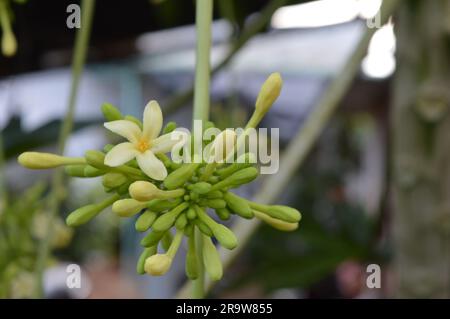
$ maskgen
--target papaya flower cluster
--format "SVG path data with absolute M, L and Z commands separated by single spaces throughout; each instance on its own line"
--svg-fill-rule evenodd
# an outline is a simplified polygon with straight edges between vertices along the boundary
M 64 166 L 67 174 L 71 176 L 85 178 L 102 176 L 103 187 L 110 197 L 101 202 L 82 207 L 69 214 L 66 221 L 69 226 L 79 226 L 86 223 L 110 206 L 115 214 L 121 217 L 136 217 L 135 227 L 138 232 L 146 233 L 141 242 L 143 251 L 137 263 L 137 273 L 160 276 L 168 271 L 177 252 L 182 245 L 183 240 L 187 239 L 185 271 L 189 279 L 197 279 L 200 261 L 212 280 L 219 280 L 224 272 L 213 238 L 226 249 L 233 249 L 239 244 L 235 234 L 219 221 L 226 221 L 234 215 L 247 219 L 257 218 L 279 230 L 290 231 L 297 229 L 301 216 L 299 211 L 290 207 L 278 205 L 263 205 L 238 196 L 233 190 L 256 179 L 259 173 L 251 153 L 245 153 L 241 159 L 229 164 L 224 160 L 236 155 L 236 150 L 245 138 L 245 133 L 237 137 L 233 130 L 226 129 L 209 141 L 202 142 L 209 147 L 211 160 L 192 163 L 175 163 L 167 154 L 178 140 L 175 135 L 177 126 L 173 121 L 162 128 L 163 119 L 161 109 L 156 101 L 150 101 L 145 108 L 142 122 L 132 116 L 123 116 L 117 108 L 105 103 L 101 108 L 107 121 L 104 127 L 128 140 L 117 145 L 107 145 L 102 151 L 94 150 L 86 152 L 84 157 L 76 158 L 45 153 L 27 152 L 19 156 L 19 163 L 30 169 L 43 169 Z M 245 128 L 255 128 L 279 96 L 283 84 L 279 73 L 273 73 L 264 83 L 257 99 L 254 112 Z M 206 126 L 212 127 L 214 123 L 208 122 Z M 201 237 L 202 246 L 196 238 Z M 195 232 L 202 236 L 194 236 Z M 187 141 L 193 142 L 188 136 Z

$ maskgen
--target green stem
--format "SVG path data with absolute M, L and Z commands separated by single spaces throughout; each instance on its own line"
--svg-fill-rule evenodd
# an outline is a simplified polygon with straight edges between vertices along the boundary
M 93 18 L 95 0 L 82 0 L 81 7 L 81 28 L 77 30 L 75 42 L 74 56 L 72 62 L 72 80 L 66 114 L 59 134 L 58 145 L 58 152 L 63 155 L 65 148 L 67 139 L 72 131 L 73 125 L 77 94 L 82 72 L 84 68 Z M 36 276 L 36 297 L 43 297 L 43 275 L 50 251 L 50 247 L 53 234 L 53 220 L 59 210 L 59 206 L 62 198 L 61 193 L 64 186 L 64 177 L 62 169 L 56 169 L 52 179 L 52 191 L 49 197 L 49 203 L 47 233 L 44 239 L 40 242 L 35 274 Z
M 210 93 L 210 73 L 211 69 L 210 62 L 211 36 L 211 29 L 213 10 L 213 0 L 197 0 L 196 15 L 197 42 L 196 59 L 196 68 L 194 94 L 193 121 L 198 120 L 207 121 L 209 117 Z M 204 298 L 204 279 L 205 273 L 203 265 L 202 258 L 197 259 L 199 274 L 197 279 L 193 281 L 193 289 L 192 294 L 193 298 Z M 201 254 L 203 243 L 200 231 L 195 231 L 197 250 L 197 255 Z
M 358 73 L 362 61 L 367 52 L 367 48 L 373 35 L 378 30 L 375 28 L 367 28 L 358 45 L 338 76 L 333 80 L 324 96 L 313 109 L 306 122 L 300 129 L 297 134 L 289 144 L 280 161 L 282 164 L 278 173 L 267 177 L 259 192 L 254 197 L 254 201 L 264 204 L 269 204 L 275 200 L 283 191 L 304 161 L 310 150 L 319 137 L 331 117 L 351 85 L 354 78 Z M 244 248 L 260 224 L 259 220 L 255 219 L 251 221 L 238 221 L 235 225 L 232 230 L 239 239 L 239 244 L 234 250 L 230 251 L 222 248 L 219 250 L 223 263 L 223 268 L 226 269 Z M 385 24 L 393 13 L 401 0 L 384 1 L 381 10 L 381 16 L 382 24 Z M 184 287 L 182 287 L 177 295 L 178 298 L 185 298 L 186 294 L 189 289 L 189 283 Z M 207 291 L 212 288 L 215 282 L 207 281 Z

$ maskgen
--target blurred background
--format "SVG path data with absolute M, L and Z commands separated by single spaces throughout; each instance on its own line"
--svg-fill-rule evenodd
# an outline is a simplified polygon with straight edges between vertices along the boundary
M 325 124 L 309 155 L 290 180 L 279 201 L 296 207 L 304 215 L 299 229 L 292 233 L 282 233 L 262 225 L 209 295 L 216 298 L 323 298 L 448 297 L 450 293 L 450 182 L 450 161 L 448 108 L 450 0 L 403 0 L 387 24 L 373 25 L 382 0 L 328 0 L 306 1 L 284 0 L 215 0 L 212 60 L 213 66 L 211 119 L 221 128 L 243 126 L 249 117 L 262 82 L 272 72 L 280 72 L 285 80 L 282 94 L 263 122 L 262 127 L 280 128 L 280 144 L 283 150 L 292 142 L 332 86 L 348 76 L 348 66 L 371 26 L 370 42 L 358 62 L 356 75 L 330 120 Z M 76 29 L 67 28 L 68 6 L 79 1 L 71 0 L 2 1 L 8 4 L 14 33 L 19 46 L 13 57 L 0 56 L 0 126 L 2 138 L 2 201 L 0 207 L 0 298 L 28 298 L 33 294 L 38 243 L 46 234 L 44 195 L 48 192 L 52 171 L 29 171 L 17 165 L 17 155 L 26 150 L 55 151 L 59 127 L 66 110 L 71 80 L 71 65 Z M 100 107 L 105 101 L 115 104 L 125 113 L 140 117 L 147 100 L 156 99 L 161 103 L 166 122 L 173 120 L 183 127 L 190 127 L 192 112 L 191 97 L 195 63 L 195 2 L 182 0 L 100 1 L 96 2 L 86 67 L 79 87 L 74 128 L 66 149 L 67 156 L 82 156 L 86 150 L 102 148 L 112 138 L 103 128 Z M 104 212 L 91 222 L 76 229 L 65 227 L 64 218 L 71 211 L 105 196 L 98 180 L 68 179 L 59 216 L 54 222 L 55 238 L 44 276 L 45 298 L 172 298 L 185 281 L 183 256 L 178 256 L 170 272 L 160 279 L 135 274 L 135 264 L 140 252 L 134 221 L 120 220 L 110 212 Z M 66 265 L 75 263 L 81 266 L 83 277 L 82 289 L 68 289 L 66 285 Z M 370 289 L 366 283 L 370 263 L 381 266 L 381 289 Z M 249 185 L 243 191 L 246 196 L 256 195 L 263 181 Z

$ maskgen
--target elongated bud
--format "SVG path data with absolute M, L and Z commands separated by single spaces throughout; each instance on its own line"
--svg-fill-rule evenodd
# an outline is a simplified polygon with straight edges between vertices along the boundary
M 211 208 L 216 209 L 225 208 L 227 205 L 226 201 L 225 201 L 222 199 L 204 199 L 200 202 Z
M 225 221 L 230 219 L 230 215 L 231 215 L 230 211 L 226 208 L 221 208 L 219 209 L 215 209 L 216 213 L 220 219 Z
M 26 152 L 21 154 L 18 158 L 18 162 L 23 166 L 30 169 L 47 169 L 54 168 L 66 165 L 73 165 L 84 164 L 85 160 L 82 158 L 71 158 L 49 153 L 31 152 Z
M 196 252 L 195 241 L 195 236 L 192 236 L 188 237 L 188 246 L 186 258 L 185 263 L 185 270 L 186 274 L 189 279 L 194 280 L 198 278 L 198 269 Z
M 173 242 L 173 237 L 169 230 L 164 233 L 164 235 L 161 240 L 161 245 L 164 250 L 164 251 L 168 252 Z
M 166 232 L 160 232 L 152 231 L 146 235 L 141 241 L 140 244 L 145 247 L 150 247 L 158 244 L 159 242 L 163 237 L 165 233 Z
M 235 150 L 236 134 L 233 130 L 227 129 L 218 134 L 212 144 L 210 151 L 208 162 L 223 163 L 226 158 Z
M 230 250 L 235 248 L 238 244 L 237 239 L 234 233 L 224 225 L 217 223 L 209 216 L 207 214 L 201 207 L 195 206 L 196 211 L 198 218 L 210 228 L 214 236 L 219 241 L 222 246 Z
M 136 269 L 138 274 L 145 274 L 145 261 L 151 256 L 157 253 L 157 246 L 153 246 L 144 249 L 139 258 L 138 261 Z
M 172 258 L 166 254 L 156 254 L 146 259 L 144 269 L 145 267 L 145 272 L 151 275 L 155 276 L 159 276 L 163 275 L 170 269 L 172 261 Z
M 152 226 L 154 230 L 160 232 L 165 231 L 171 227 L 174 223 L 176 219 L 189 205 L 187 202 L 184 202 L 179 205 L 170 211 L 158 217 Z
M 9 57 L 14 56 L 17 50 L 17 41 L 15 36 L 13 32 L 11 31 L 5 32 L 4 30 L 2 38 L 2 52 L 4 56 Z
M 203 235 L 202 240 L 203 238 L 203 248 L 202 252 L 203 258 L 203 262 L 205 266 L 206 271 L 212 280 L 216 281 L 221 279 L 223 275 L 223 270 L 221 261 L 219 255 L 215 246 L 209 237 Z
M 135 227 L 137 231 L 142 232 L 147 231 L 151 226 L 155 220 L 158 214 L 149 210 L 147 210 L 136 220 Z
M 280 73 L 272 73 L 266 80 L 263 84 L 261 88 L 255 104 L 255 108 L 257 112 L 258 112 L 264 116 L 267 111 L 268 111 L 279 96 L 282 88 L 283 82 Z
M 258 218 L 269 225 L 278 230 L 288 232 L 298 229 L 299 224 L 298 222 L 294 223 L 289 223 L 269 216 L 261 212 L 257 211 L 253 211 L 256 217 Z
M 161 193 L 161 190 L 160 190 L 153 184 L 149 182 L 143 181 L 137 181 L 130 185 L 129 190 L 130 196 L 136 200 L 144 202 L 145 201 L 149 201 L 153 199 L 157 199 L 159 194 Z
M 179 230 L 182 230 L 186 227 L 187 223 L 187 219 L 186 214 L 181 214 L 177 219 L 175 223 L 175 227 Z
M 127 178 L 124 174 L 112 172 L 111 172 L 104 174 L 102 179 L 102 183 L 104 187 L 113 189 L 122 185 L 127 182 Z
M 221 191 L 217 190 L 216 191 L 212 191 L 206 194 L 204 197 L 208 199 L 219 199 L 223 198 L 223 193 Z
M 172 200 L 154 199 L 147 203 L 147 208 L 155 212 L 163 212 L 163 211 L 172 209 L 179 205 L 182 201 L 182 199 L 181 198 L 177 198 Z
M 211 191 L 218 190 L 219 190 L 226 187 L 236 187 L 250 182 L 254 180 L 258 175 L 258 170 L 254 167 L 250 167 L 243 169 L 236 172 L 231 175 L 223 180 L 212 186 Z
M 163 130 L 163 134 L 168 134 L 172 132 L 177 128 L 177 124 L 174 122 L 172 121 L 167 123 Z
M 121 120 L 123 119 L 123 115 L 121 113 L 118 108 L 109 103 L 104 103 L 101 108 L 103 115 L 108 122 L 112 121 Z
M 246 200 L 230 192 L 228 192 L 224 194 L 224 199 L 226 202 L 229 208 L 238 215 L 244 218 L 249 219 L 253 218 L 254 215 L 250 206 Z
M 86 165 L 85 169 L 84 170 L 84 175 L 87 177 L 97 177 L 102 175 L 106 173 L 104 172 L 106 171 L 98 169 L 90 165 Z
M 252 209 L 262 212 L 271 217 L 277 219 L 290 223 L 298 223 L 301 219 L 301 213 L 297 209 L 286 206 L 280 205 L 272 205 L 274 206 L 264 205 L 248 201 L 249 204 Z
M 94 204 L 90 205 L 88 205 L 80 208 L 70 213 L 66 219 L 66 224 L 69 226 L 74 227 L 79 226 L 86 223 L 99 214 L 103 209 Z
M 133 199 L 123 199 L 115 202 L 112 207 L 112 211 L 121 217 L 130 217 L 135 215 L 140 212 L 140 211 L 146 207 L 146 203 L 144 203 L 137 201 Z
M 199 182 L 197 183 L 192 185 L 192 191 L 193 191 L 200 195 L 208 193 L 211 189 L 212 185 L 206 182 Z
M 101 170 L 104 169 L 108 169 L 109 167 L 104 164 L 105 155 L 103 152 L 95 150 L 90 150 L 86 152 L 85 153 L 85 158 L 87 163 L 92 166 L 96 168 Z
M 184 185 L 192 176 L 199 165 L 198 163 L 191 163 L 189 164 L 185 164 L 168 175 L 164 181 L 164 186 L 165 184 L 166 188 L 170 190 L 178 188 Z
M 187 211 L 186 215 L 189 220 L 194 220 L 197 216 L 194 208 L 193 207 L 189 207 Z
M 213 232 L 212 231 L 204 222 L 197 218 L 193 220 L 194 223 L 201 232 L 205 235 L 209 237 L 213 236 Z
M 256 156 L 252 153 L 248 153 L 241 155 L 236 161 L 236 163 L 234 163 L 229 166 L 228 167 L 217 170 L 217 174 L 223 179 L 242 169 L 253 166 L 257 161 Z

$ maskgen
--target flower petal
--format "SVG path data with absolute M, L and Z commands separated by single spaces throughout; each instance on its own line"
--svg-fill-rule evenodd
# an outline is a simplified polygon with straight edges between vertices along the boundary
M 137 156 L 137 161 L 139 166 L 143 172 L 151 178 L 158 180 L 164 180 L 167 175 L 167 170 L 163 163 L 156 157 L 152 151 L 149 150 L 144 153 L 139 153 Z
M 161 153 L 166 153 L 172 150 L 173 146 L 180 142 L 184 141 L 184 144 L 187 140 L 187 134 L 184 132 L 179 131 L 175 131 L 171 133 L 170 133 L 160 136 L 152 141 L 152 144 L 151 151 L 156 154 Z
M 117 145 L 112 148 L 106 155 L 104 160 L 104 164 L 111 167 L 116 167 L 122 165 L 131 160 L 137 156 L 139 152 L 136 150 L 135 146 L 131 143 L 126 142 Z
M 130 121 L 126 120 L 118 120 L 116 121 L 108 122 L 104 123 L 105 128 L 127 139 L 132 143 L 137 143 L 139 140 L 142 134 L 141 130 L 138 125 Z
M 151 141 L 152 140 L 158 137 L 162 127 L 163 121 L 163 117 L 162 112 L 159 105 L 157 101 L 151 100 L 146 106 L 144 111 L 143 120 L 143 137 Z

